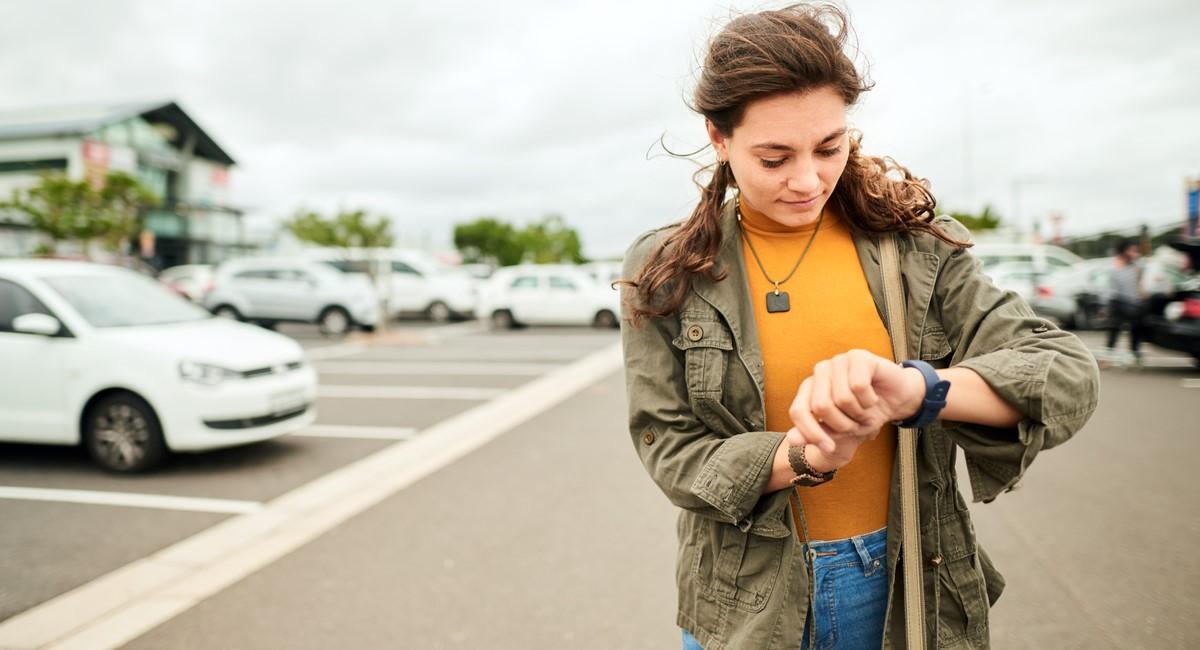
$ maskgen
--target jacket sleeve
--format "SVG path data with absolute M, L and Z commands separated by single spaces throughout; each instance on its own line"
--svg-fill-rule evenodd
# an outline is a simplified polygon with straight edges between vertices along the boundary
M 998 289 L 982 271 L 979 261 L 965 250 L 947 248 L 941 254 L 943 261 L 935 292 L 946 332 L 954 352 L 950 365 L 973 369 L 1005 400 L 1017 408 L 1025 417 L 1010 431 L 966 423 L 942 423 L 954 442 L 963 449 L 975 501 L 989 502 L 1015 485 L 1040 451 L 1063 443 L 1084 426 L 1098 405 L 1099 373 L 1093 356 L 1076 335 L 1060 330 L 1037 316 L 1018 295 Z M 969 232 L 955 220 L 943 216 L 936 222 L 943 231 L 957 239 L 968 240 Z
M 674 505 L 707 517 L 736 525 L 746 532 L 755 525 L 755 508 L 770 477 L 775 450 L 784 438 L 784 433 L 753 431 L 727 437 L 719 436 L 702 423 L 690 405 L 686 383 L 683 352 L 671 343 L 679 335 L 677 318 L 644 319 L 635 324 L 630 321 L 628 304 L 634 291 L 625 286 L 622 308 L 622 335 L 625 365 L 629 430 L 637 452 L 652 479 Z M 626 255 L 622 278 L 635 279 L 657 238 L 647 235 L 635 242 Z

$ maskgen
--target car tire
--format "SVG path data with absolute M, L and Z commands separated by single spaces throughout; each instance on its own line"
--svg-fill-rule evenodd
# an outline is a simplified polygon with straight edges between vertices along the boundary
M 324 309 L 318 317 L 317 323 L 321 334 L 326 337 L 339 338 L 346 336 L 352 328 L 354 324 L 347 310 L 341 307 L 336 306 L 332 306 Z
M 600 329 L 611 329 L 617 327 L 618 323 L 616 315 L 610 310 L 605 309 L 599 311 L 595 316 L 592 323 L 593 327 Z
M 169 453 L 158 418 L 151 407 L 142 399 L 131 393 L 114 393 L 98 400 L 90 406 L 84 415 L 83 430 L 83 443 L 88 453 L 97 464 L 109 471 L 123 473 L 133 473 L 145 471 L 161 463 Z
M 227 304 L 222 304 L 215 307 L 211 312 L 217 317 L 238 321 L 242 321 L 243 319 L 242 315 L 234 306 Z
M 446 323 L 453 319 L 453 311 L 443 302 L 439 301 L 435 301 L 426 308 L 425 313 L 428 319 L 436 323 Z
M 516 327 L 516 323 L 510 311 L 503 308 L 492 313 L 490 321 L 492 329 L 501 330 L 509 330 Z

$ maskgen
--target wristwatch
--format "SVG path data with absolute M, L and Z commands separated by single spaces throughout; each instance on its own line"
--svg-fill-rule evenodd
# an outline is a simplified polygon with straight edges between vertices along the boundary
M 796 476 L 791 479 L 791 484 L 795 486 L 809 487 L 819 485 L 830 481 L 835 475 L 838 470 L 834 469 L 824 473 L 814 470 L 805 457 L 804 450 L 807 445 L 789 446 L 788 455 L 789 463 Z
M 926 426 L 936 420 L 941 411 L 945 408 L 947 396 L 951 385 L 948 380 L 941 379 L 934 369 L 929 363 L 918 360 L 906 360 L 901 363 L 903 368 L 915 368 L 921 372 L 925 382 L 926 392 L 919 411 L 905 420 L 893 423 L 902 428 L 917 428 Z

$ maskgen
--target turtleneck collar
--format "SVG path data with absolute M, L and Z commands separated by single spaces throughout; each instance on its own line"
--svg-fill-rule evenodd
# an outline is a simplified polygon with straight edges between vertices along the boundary
M 811 234 L 816 226 L 818 221 L 799 227 L 791 227 L 778 223 L 749 205 L 739 192 L 738 197 L 738 205 L 742 218 L 742 226 L 746 231 L 757 235 L 770 237 L 775 236 L 785 236 L 799 234 Z M 821 225 L 822 229 L 827 229 L 837 221 L 835 214 L 827 204 L 824 210 L 824 217 Z

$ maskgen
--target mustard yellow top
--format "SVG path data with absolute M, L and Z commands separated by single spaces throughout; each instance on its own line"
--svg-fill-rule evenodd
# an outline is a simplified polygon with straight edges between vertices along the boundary
M 748 245 L 742 242 L 748 280 L 764 362 L 766 430 L 786 432 L 792 425 L 788 412 L 802 381 L 810 376 L 816 363 L 851 349 L 863 349 L 892 359 L 891 343 L 873 301 L 847 224 L 827 206 L 822 225 L 807 255 L 794 276 L 779 288 L 789 294 L 790 311 L 767 313 L 765 295 L 775 289 L 760 270 Z M 815 487 L 796 487 L 812 541 L 831 541 L 871 532 L 886 526 L 890 488 L 898 435 L 894 426 L 887 424 L 876 439 L 862 444 L 849 464 L 841 469 L 831 482 Z M 741 201 L 744 230 L 753 243 L 768 274 L 777 281 L 785 277 L 803 251 L 816 224 L 792 229 L 773 221 Z

